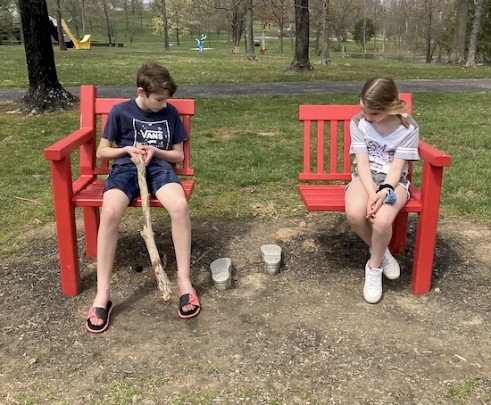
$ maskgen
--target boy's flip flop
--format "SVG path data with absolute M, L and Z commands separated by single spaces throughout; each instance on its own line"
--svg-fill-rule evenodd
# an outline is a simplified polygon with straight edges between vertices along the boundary
M 198 315 L 200 311 L 200 304 L 196 292 L 190 292 L 192 293 L 179 294 L 179 305 L 178 314 L 180 318 L 186 319 L 194 317 Z M 184 311 L 182 308 L 189 304 L 194 306 L 193 310 L 188 311 Z
M 103 332 L 108 328 L 110 320 L 110 316 L 112 311 L 114 307 L 111 301 L 108 301 L 106 308 L 96 307 L 91 307 L 87 315 L 86 324 L 86 328 L 89 332 L 94 333 L 99 333 Z M 91 323 L 90 318 L 93 317 L 100 317 L 104 322 L 100 325 L 95 325 Z

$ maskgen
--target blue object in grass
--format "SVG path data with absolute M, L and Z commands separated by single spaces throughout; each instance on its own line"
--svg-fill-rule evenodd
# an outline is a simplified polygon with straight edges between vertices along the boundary
M 199 52 L 204 52 L 204 40 L 206 39 L 206 35 L 204 34 L 203 33 L 199 39 L 196 39 Z
M 388 191 L 388 193 L 383 202 L 385 204 L 394 204 L 397 200 L 397 196 L 393 190 L 391 189 L 387 189 Z

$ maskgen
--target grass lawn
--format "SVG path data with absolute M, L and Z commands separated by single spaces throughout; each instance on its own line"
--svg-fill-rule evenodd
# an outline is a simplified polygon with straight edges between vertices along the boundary
M 481 66 L 477 68 L 466 68 L 450 64 L 430 64 L 392 60 L 383 61 L 370 59 L 342 58 L 339 53 L 332 53 L 332 65 L 326 66 L 319 63 L 320 58 L 312 52 L 310 59 L 315 68 L 312 72 L 296 73 L 288 69 L 293 57 L 291 49 L 285 46 L 285 55 L 280 57 L 277 45 L 270 47 L 266 55 L 259 55 L 259 51 L 256 47 L 257 61 L 246 60 L 243 48 L 240 54 L 231 54 L 231 43 L 214 41 L 213 49 L 200 53 L 191 49 L 196 45 L 190 42 L 172 48 L 172 52 L 164 52 L 160 43 L 135 44 L 121 48 L 94 48 L 90 50 L 75 50 L 61 51 L 55 48 L 55 60 L 58 77 L 63 86 L 71 87 L 86 83 L 101 85 L 133 85 L 136 69 L 147 60 L 155 60 L 167 66 L 179 82 L 188 84 L 211 83 L 272 82 L 364 80 L 375 75 L 389 75 L 399 79 L 444 79 L 467 78 L 491 78 L 491 66 Z M 26 61 L 23 46 L 0 46 L 0 57 L 2 61 L 0 80 L 0 88 L 28 88 Z
M 278 215 L 287 216 L 305 215 L 305 211 L 297 193 L 297 175 L 301 168 L 301 125 L 297 119 L 297 106 L 303 103 L 356 103 L 356 94 L 330 94 L 332 95 L 242 97 L 238 98 L 197 98 L 197 113 L 193 120 L 193 162 L 197 172 L 196 190 L 191 201 L 192 214 L 195 221 L 211 217 L 248 219 L 254 215 L 253 204 L 273 204 Z M 296 74 L 285 69 L 292 60 L 270 54 L 254 62 L 245 60 L 244 55 L 231 55 L 229 45 L 201 54 L 188 50 L 173 50 L 170 54 L 155 53 L 156 46 L 137 48 L 95 49 L 88 51 L 55 51 L 57 70 L 61 81 L 68 87 L 90 82 L 101 85 L 132 85 L 136 68 L 145 60 L 155 59 L 167 65 L 180 83 L 327 80 L 360 80 L 379 73 L 390 74 L 397 79 L 418 78 L 434 78 L 491 77 L 490 67 L 471 69 L 448 65 L 409 64 L 395 61 L 385 63 L 380 61 L 355 59 L 348 61 L 335 57 L 332 67 L 317 65 L 312 73 Z M 489 93 L 419 93 L 414 95 L 414 115 L 421 127 L 422 139 L 452 155 L 452 166 L 445 170 L 441 214 L 445 216 L 466 216 L 483 223 L 490 223 L 489 191 L 491 136 L 489 130 L 491 126 Z M 0 104 L 0 185 L 2 192 L 0 196 L 2 232 L 0 236 L 0 254 L 15 250 L 25 231 L 53 221 L 53 211 L 49 165 L 43 158 L 42 149 L 78 127 L 78 111 L 38 116 L 21 116 L 9 112 L 16 108 L 11 104 Z M 0 53 L 2 59 L 0 88 L 22 88 L 27 86 L 26 72 L 17 68 L 26 64 L 21 47 L 1 46 Z M 107 52 L 114 52 L 116 58 L 108 62 Z

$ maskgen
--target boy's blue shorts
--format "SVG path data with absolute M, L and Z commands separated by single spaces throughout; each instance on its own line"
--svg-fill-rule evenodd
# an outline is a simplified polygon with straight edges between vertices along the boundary
M 125 193 L 131 204 L 140 194 L 138 180 L 137 167 L 133 164 L 126 165 L 114 165 L 106 181 L 104 192 L 110 189 L 120 189 Z M 171 167 L 153 166 L 147 168 L 147 174 L 146 179 L 149 193 L 154 197 L 156 192 L 163 186 L 170 183 L 176 183 L 181 184 L 179 179 Z

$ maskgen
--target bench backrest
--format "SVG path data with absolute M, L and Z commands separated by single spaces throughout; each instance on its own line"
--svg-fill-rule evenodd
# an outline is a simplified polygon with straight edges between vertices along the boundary
M 353 157 L 349 155 L 349 151 L 351 139 L 350 134 L 350 122 L 352 117 L 361 111 L 361 107 L 357 105 L 299 105 L 299 120 L 303 122 L 303 169 L 299 176 L 299 180 L 328 181 L 349 181 L 351 177 Z M 412 93 L 400 93 L 400 98 L 406 101 L 407 113 L 412 114 Z
M 114 105 L 129 100 L 126 98 L 97 98 L 96 87 L 92 85 L 82 85 L 80 92 L 80 127 L 88 127 L 95 128 L 96 132 L 94 142 L 86 151 L 86 153 L 82 152 L 80 156 L 80 173 L 102 175 L 109 173 L 110 168 L 107 160 L 96 161 L 95 156 L 95 151 L 107 121 L 108 113 Z M 184 155 L 184 159 L 183 163 L 175 166 L 175 170 L 178 175 L 189 176 L 194 176 L 194 170 L 191 165 L 190 139 L 191 133 L 191 125 L 190 118 L 195 114 L 195 103 L 193 99 L 169 99 L 168 102 L 176 107 L 181 117 L 185 129 L 188 136 L 186 141 L 183 142 Z

